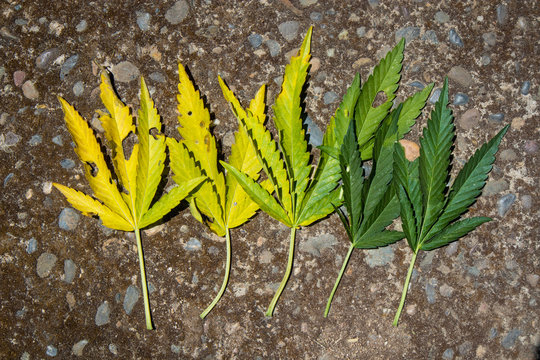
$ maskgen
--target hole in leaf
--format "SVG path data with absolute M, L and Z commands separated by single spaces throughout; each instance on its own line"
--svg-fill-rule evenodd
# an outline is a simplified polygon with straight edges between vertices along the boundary
M 203 128 L 205 127 L 204 123 L 202 120 L 200 123 L 200 127 Z
M 188 116 L 192 116 L 193 112 L 192 114 L 192 111 L 188 111 L 187 114 Z
M 155 127 L 151 128 L 149 132 L 152 137 L 156 140 L 158 140 L 158 135 L 160 134 L 159 130 Z
M 138 141 L 137 137 L 136 136 L 133 132 L 130 132 L 126 138 L 122 141 L 122 146 L 125 160 L 128 160 L 131 156 L 132 151 L 134 146 Z
M 86 162 L 86 163 L 90 168 L 90 173 L 92 177 L 96 177 L 99 171 L 99 169 L 95 163 L 93 162 Z
M 372 104 L 372 107 L 375 108 L 383 104 L 387 101 L 387 97 L 385 93 L 383 91 L 379 91 L 376 95 L 374 100 Z

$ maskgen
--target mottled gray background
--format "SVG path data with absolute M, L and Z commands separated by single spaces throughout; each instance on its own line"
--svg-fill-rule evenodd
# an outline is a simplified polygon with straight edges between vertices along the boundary
M 0 279 L 0 359 L 86 358 L 155 359 L 183 358 L 398 359 L 536 359 L 540 342 L 538 196 L 540 5 L 536 0 L 476 1 L 379 0 L 359 1 L 285 0 L 217 1 L 6 1 L 0 3 Z M 492 221 L 453 245 L 420 256 L 398 329 L 391 326 L 411 255 L 405 241 L 377 251 L 355 251 L 335 299 L 328 320 L 321 316 L 348 245 L 344 231 L 335 215 L 299 232 L 294 272 L 271 320 L 262 315 L 286 266 L 288 229 L 262 213 L 232 233 L 233 247 L 232 273 L 227 293 L 204 322 L 197 317 L 215 295 L 223 276 L 225 243 L 192 218 L 183 206 L 170 221 L 143 234 L 156 331 L 145 331 L 134 236 L 101 228 L 98 221 L 80 216 L 50 184 L 54 181 L 87 190 L 56 96 L 63 96 L 96 126 L 95 110 L 103 108 L 98 95 L 99 76 L 95 62 L 113 70 L 117 91 L 126 103 L 138 107 L 138 77 L 144 74 L 169 135 L 176 136 L 175 99 L 178 61 L 187 66 L 216 118 L 215 134 L 222 142 L 223 154 L 228 155 L 236 122 L 219 90 L 217 75 L 222 75 L 245 105 L 262 83 L 268 84 L 268 105 L 277 93 L 285 65 L 310 25 L 314 26 L 312 48 L 313 62 L 306 104 L 313 144 L 320 136 L 357 71 L 365 79 L 374 65 L 403 35 L 407 40 L 399 100 L 432 81 L 439 88 L 445 75 L 450 76 L 450 97 L 456 120 L 455 169 L 459 169 L 473 151 L 506 124 L 511 124 L 482 197 L 470 213 L 494 217 Z M 425 124 L 431 103 L 408 138 L 417 141 L 420 126 Z

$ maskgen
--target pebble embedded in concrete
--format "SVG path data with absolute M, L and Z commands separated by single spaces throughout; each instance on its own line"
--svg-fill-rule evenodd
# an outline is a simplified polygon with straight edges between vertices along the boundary
M 123 307 L 125 311 L 128 315 L 132 312 L 133 308 L 137 302 L 139 298 L 140 294 L 139 290 L 136 286 L 132 285 L 130 285 L 127 289 L 125 294 L 123 303 Z
M 95 317 L 95 324 L 98 326 L 102 326 L 110 322 L 110 315 L 111 311 L 109 303 L 105 300 L 98 308 Z
M 78 224 L 80 217 L 79 213 L 75 210 L 72 208 L 64 208 L 61 212 L 58 218 L 58 223 L 60 228 L 68 231 L 72 231 L 75 230 Z
M 67 283 L 72 283 L 76 275 L 77 267 L 74 262 L 70 259 L 66 259 L 64 262 L 64 277 L 63 281 Z
M 42 253 L 37 260 L 36 270 L 37 274 L 40 278 L 44 278 L 48 276 L 51 272 L 57 260 L 57 256 L 51 253 Z
M 287 21 L 282 23 L 278 25 L 278 29 L 280 33 L 286 41 L 290 42 L 294 40 L 297 36 L 299 28 L 299 23 L 300 22 L 292 20 L 294 21 Z
M 202 245 L 200 241 L 198 239 L 191 237 L 188 241 L 184 246 L 184 249 L 188 251 L 199 251 L 202 249 Z

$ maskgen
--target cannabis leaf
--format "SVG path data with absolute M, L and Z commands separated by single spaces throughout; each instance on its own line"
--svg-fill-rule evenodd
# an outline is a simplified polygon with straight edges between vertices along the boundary
M 351 121 L 343 142 L 339 156 L 342 182 L 342 190 L 347 216 L 341 209 L 337 209 L 351 243 L 336 282 L 328 300 L 324 316 L 327 317 L 333 298 L 347 265 L 354 248 L 369 249 L 386 246 L 403 238 L 404 234 L 399 231 L 392 231 L 384 229 L 398 216 L 400 211 L 399 202 L 395 194 L 393 187 L 389 185 L 392 179 L 393 156 L 394 144 L 398 138 L 398 130 L 397 123 L 404 105 L 400 105 L 392 114 L 387 116 L 377 131 L 374 139 L 372 172 L 365 180 L 362 165 L 362 157 L 356 136 L 355 122 Z
M 279 137 L 279 146 L 263 123 L 250 116 L 240 119 L 256 151 L 257 156 L 271 185 L 271 190 L 258 183 L 233 164 L 221 163 L 235 178 L 245 191 L 259 206 L 267 214 L 291 228 L 287 269 L 279 287 L 270 304 L 266 314 L 271 317 L 279 298 L 286 285 L 292 269 L 294 253 L 296 229 L 329 215 L 339 203 L 339 193 L 336 189 L 339 178 L 339 163 L 323 152 L 314 176 L 310 176 L 313 169 L 310 159 L 303 122 L 302 96 L 309 66 L 312 29 L 310 27 L 297 55 L 291 58 L 290 64 L 286 66 L 282 89 L 274 103 L 274 121 Z M 353 112 L 357 96 L 352 92 L 344 99 L 345 104 L 341 111 L 348 114 Z M 331 134 L 325 136 L 323 145 L 332 146 L 343 141 L 334 137 L 334 129 Z M 331 125 L 332 130 L 336 125 Z
M 140 108 L 138 115 L 138 127 L 136 128 L 128 107 L 116 95 L 108 75 L 104 71 L 101 75 L 101 99 L 108 112 L 100 112 L 100 119 L 105 132 L 105 136 L 111 148 L 111 155 L 117 181 L 113 180 L 113 176 L 106 162 L 98 141 L 89 125 L 73 107 L 63 99 L 59 98 L 65 117 L 66 124 L 76 146 L 75 151 L 84 165 L 86 177 L 95 197 L 87 195 L 77 190 L 56 183 L 52 184 L 64 194 L 72 206 L 88 216 L 97 215 L 104 225 L 112 229 L 135 232 L 138 252 L 147 329 L 153 329 L 149 303 L 142 245 L 140 235 L 140 230 L 153 224 L 162 218 L 203 181 L 204 177 L 195 177 L 179 184 L 156 201 L 154 197 L 162 177 L 166 155 L 165 137 L 161 132 L 161 121 L 144 81 L 141 77 Z M 128 157 L 122 144 L 131 133 L 136 133 L 138 141 L 133 147 Z
M 231 264 L 231 244 L 229 230 L 243 224 L 255 214 L 259 207 L 245 192 L 233 176 L 223 174 L 218 167 L 216 141 L 210 131 L 210 114 L 183 66 L 179 64 L 178 106 L 180 126 L 178 130 L 182 138 L 181 142 L 171 138 L 167 138 L 171 159 L 171 168 L 175 174 L 173 180 L 180 183 L 202 176 L 208 179 L 189 199 L 191 212 L 198 221 L 206 223 L 213 232 L 226 238 L 227 254 L 224 279 L 221 288 L 212 302 L 200 315 L 202 319 L 211 311 L 223 295 L 228 282 Z M 231 146 L 230 164 L 240 169 L 252 180 L 257 182 L 261 168 L 257 156 L 244 128 L 241 125 L 235 135 L 235 143 Z M 230 104 L 233 112 L 240 122 L 248 117 L 257 123 L 263 123 L 265 118 L 265 86 L 261 87 L 250 104 L 248 109 L 244 110 L 233 93 L 220 78 L 219 82 L 225 98 Z M 263 182 L 262 186 L 268 187 L 267 182 Z
M 486 217 L 474 217 L 457 220 L 472 205 L 480 194 L 493 164 L 498 147 L 509 126 L 504 127 L 495 137 L 478 149 L 461 170 L 450 188 L 447 185 L 454 134 L 453 116 L 448 107 L 448 80 L 445 79 L 444 86 L 426 127 L 421 140 L 420 157 L 411 163 L 405 157 L 403 149 L 400 145 L 395 144 L 394 161 L 394 184 L 400 204 L 400 210 L 404 233 L 413 252 L 411 262 L 405 282 L 400 303 L 393 324 L 397 325 L 405 300 L 415 260 L 420 250 L 429 251 L 446 245 L 458 239 L 491 219 Z

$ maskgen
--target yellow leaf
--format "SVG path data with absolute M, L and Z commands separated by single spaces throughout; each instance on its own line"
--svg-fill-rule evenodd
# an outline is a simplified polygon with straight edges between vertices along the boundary
M 231 90 L 225 84 L 220 77 L 219 80 L 225 99 L 231 104 L 231 109 L 238 119 L 239 129 L 235 134 L 235 142 L 231 148 L 231 154 L 229 158 L 229 164 L 233 166 L 253 179 L 257 181 L 262 167 L 257 157 L 257 153 L 250 141 L 242 122 L 248 116 Z M 259 207 L 249 196 L 240 185 L 234 176 L 229 172 L 226 177 L 227 191 L 227 199 L 225 209 L 225 220 L 229 228 L 233 228 L 242 224 L 255 214 Z M 264 123 L 265 115 L 265 105 L 264 101 L 265 89 L 264 84 L 259 90 L 255 97 L 252 101 L 250 107 L 250 115 L 257 119 L 260 124 Z
M 133 219 L 128 206 L 124 201 L 116 185 L 113 180 L 109 169 L 105 161 L 101 148 L 88 124 L 72 106 L 63 99 L 59 97 L 65 116 L 65 121 L 74 142 L 76 144 L 75 151 L 85 166 L 85 175 L 96 197 L 117 214 L 133 225 Z
M 79 191 L 54 182 L 53 184 L 58 190 L 62 192 L 70 204 L 76 209 L 80 211 L 87 216 L 91 216 L 98 215 L 104 225 L 112 229 L 127 231 L 132 231 L 134 230 L 132 225 L 119 215 L 115 213 L 106 206 L 89 196 Z
M 135 126 L 128 107 L 117 97 L 110 81 L 109 77 L 104 70 L 101 75 L 101 82 L 100 86 L 102 103 L 106 106 L 109 113 L 100 112 L 100 120 L 105 131 L 105 135 L 112 149 L 112 158 L 116 173 L 128 194 L 123 194 L 124 200 L 129 204 L 131 209 L 135 208 L 134 204 L 136 193 L 136 177 L 131 178 L 128 174 L 128 167 L 123 148 L 123 141 L 127 138 L 130 133 L 135 131 Z M 133 176 L 137 174 L 130 174 Z
M 197 207 L 208 219 L 207 225 L 220 236 L 225 235 L 225 228 L 223 210 L 225 205 L 226 193 L 225 179 L 222 173 L 217 168 L 217 151 L 215 139 L 210 132 L 210 115 L 208 109 L 206 109 L 198 91 L 196 91 L 183 66 L 179 63 L 178 108 L 179 115 L 178 120 L 180 125 L 177 129 L 182 137 L 180 144 L 172 141 L 167 144 L 174 147 L 176 155 L 184 162 L 181 166 L 188 169 L 172 169 L 176 176 L 175 181 L 188 180 L 201 175 L 208 177 L 210 181 L 203 183 L 195 195 L 194 203 Z M 171 150 L 171 168 L 174 160 Z M 179 174 L 184 170 L 188 170 L 187 174 Z

